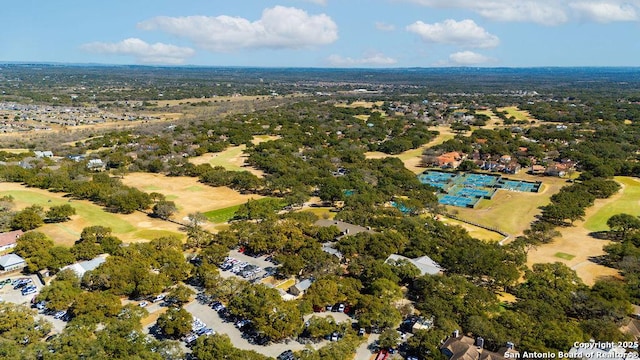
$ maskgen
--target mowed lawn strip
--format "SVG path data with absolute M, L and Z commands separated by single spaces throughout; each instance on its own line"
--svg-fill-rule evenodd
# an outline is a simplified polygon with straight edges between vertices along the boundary
M 630 177 L 615 177 L 615 180 L 621 184 L 622 188 L 620 192 L 619 198 L 605 205 L 594 214 L 586 219 L 584 226 L 587 230 L 594 232 L 599 231 L 607 231 L 609 228 L 606 223 L 609 218 L 614 215 L 624 213 L 636 216 L 640 215 L 640 183 L 637 179 Z
M 208 211 L 203 213 L 209 220 L 211 222 L 216 224 L 225 223 L 232 219 L 239 208 L 240 208 L 241 204 L 240 205 L 236 205 L 224 208 Z M 261 202 L 269 200 L 281 200 L 276 198 L 270 198 L 262 198 L 253 201 Z M 281 206 L 285 206 L 284 202 L 281 202 Z
M 212 222 L 215 223 L 223 223 L 227 222 L 232 219 L 235 214 L 241 205 L 236 205 L 230 207 L 219 209 L 208 211 L 203 214 Z
M 553 256 L 566 260 L 571 260 L 576 257 L 575 256 L 575 255 L 568 254 L 563 252 L 558 252 Z

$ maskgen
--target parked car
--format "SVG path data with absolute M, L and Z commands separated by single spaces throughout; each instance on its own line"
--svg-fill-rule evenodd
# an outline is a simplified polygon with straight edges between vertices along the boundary
M 141 307 L 146 307 L 148 304 L 148 302 L 146 301 L 141 301 L 138 305 Z
M 213 303 L 212 304 L 212 309 L 216 311 L 220 311 L 224 309 L 225 309 L 225 307 L 221 302 L 217 301 Z
M 37 288 L 34 286 L 27 286 L 29 287 L 25 287 L 21 290 L 21 294 L 24 296 L 34 294 L 37 292 Z
M 294 360 L 295 358 L 292 350 L 287 350 L 278 355 L 277 360 Z
M 54 315 L 54 319 L 62 319 L 67 313 L 67 311 L 63 310 L 59 311 L 57 311 Z
M 193 333 L 190 333 L 184 336 L 183 340 L 187 345 L 192 343 L 197 339 L 197 335 Z
M 358 331 L 358 336 L 364 336 L 366 332 L 365 329 L 366 328 L 360 328 Z
M 340 336 L 341 335 L 337 332 L 334 332 L 331 334 L 330 341 L 338 341 Z
M 161 301 L 165 298 L 165 294 L 161 294 L 157 295 L 157 296 L 153 298 L 152 302 L 157 302 Z

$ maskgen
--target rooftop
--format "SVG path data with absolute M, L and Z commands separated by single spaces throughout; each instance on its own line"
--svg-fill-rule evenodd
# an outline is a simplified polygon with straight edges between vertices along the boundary
M 16 243 L 17 239 L 24 233 L 22 230 L 16 230 L 14 231 L 2 233 L 0 235 L 0 247 L 10 245 Z

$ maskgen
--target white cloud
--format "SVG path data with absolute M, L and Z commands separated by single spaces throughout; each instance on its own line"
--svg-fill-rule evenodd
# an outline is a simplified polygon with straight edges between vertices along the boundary
M 327 4 L 327 0 L 302 0 L 311 3 L 313 3 L 319 5 L 326 6 Z
M 306 11 L 289 7 L 277 6 L 264 10 L 260 19 L 252 22 L 244 18 L 223 15 L 215 17 L 199 16 L 175 17 L 156 17 L 139 23 L 137 27 L 147 30 L 159 30 L 191 40 L 198 46 L 212 51 L 223 52 L 249 48 L 288 48 L 293 49 L 330 44 L 338 39 L 338 27 L 330 17 L 324 14 L 316 15 L 309 15 Z
M 332 66 L 339 67 L 346 67 L 369 66 L 391 66 L 397 63 L 396 59 L 386 56 L 381 53 L 372 53 L 370 54 L 365 54 L 365 56 L 361 58 L 357 58 L 343 57 L 339 55 L 332 55 L 327 58 L 327 63 Z
M 95 42 L 82 45 L 82 49 L 90 52 L 102 54 L 122 55 L 133 56 L 138 63 L 149 64 L 183 64 L 187 58 L 194 55 L 195 51 L 190 48 L 161 43 L 149 44 L 142 40 L 137 38 L 129 38 L 116 43 L 111 43 Z
M 517 22 L 531 22 L 549 26 L 562 24 L 574 19 L 585 19 L 602 23 L 618 21 L 631 21 L 638 20 L 637 12 L 640 7 L 640 1 L 636 0 L 481 0 L 395 0 L 409 2 L 429 7 L 463 9 L 475 12 L 487 19 L 498 21 Z
M 489 48 L 496 47 L 500 42 L 498 37 L 489 33 L 483 28 L 477 25 L 474 21 L 469 19 L 458 21 L 448 19 L 440 23 L 429 24 L 419 21 L 407 26 L 406 30 L 418 34 L 422 40 L 427 42 L 449 44 L 461 46 L 484 48 Z
M 395 30 L 395 26 L 391 24 L 389 24 L 382 22 L 376 22 L 375 25 L 376 29 L 382 31 L 393 31 Z
M 475 65 L 487 63 L 494 62 L 495 60 L 489 57 L 470 51 L 462 51 L 454 53 L 449 56 L 449 60 L 454 64 L 459 65 Z
M 564 0 L 484 0 L 480 1 L 476 0 L 403 0 L 426 6 L 438 8 L 459 8 L 473 11 L 488 19 L 499 21 L 522 22 L 532 22 L 547 25 L 556 25 L 567 21 L 567 16 L 561 4 Z
M 568 5 L 576 11 L 577 15 L 590 20 L 602 23 L 616 22 L 621 21 L 632 21 L 639 20 L 635 9 L 632 5 L 626 4 L 619 4 L 607 2 L 573 2 Z

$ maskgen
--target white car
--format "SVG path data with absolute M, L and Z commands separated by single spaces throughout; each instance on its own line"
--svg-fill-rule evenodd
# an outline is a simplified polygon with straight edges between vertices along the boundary
M 61 319 L 68 313 L 64 310 L 60 311 L 59 311 L 54 314 L 54 319 Z
M 139 303 L 139 306 L 141 307 L 145 307 L 149 304 L 148 303 L 147 301 L 143 301 Z

